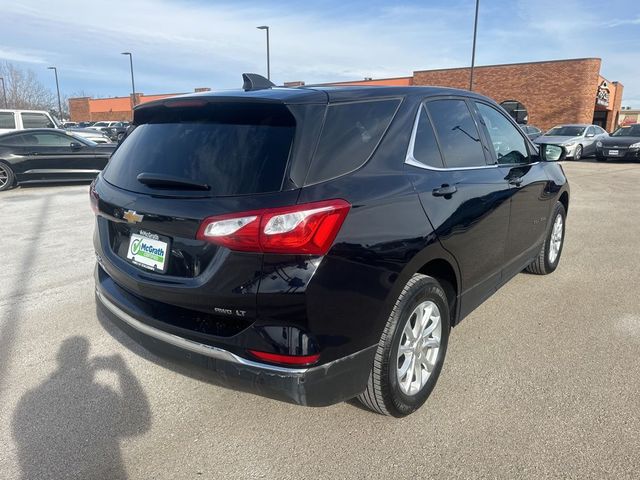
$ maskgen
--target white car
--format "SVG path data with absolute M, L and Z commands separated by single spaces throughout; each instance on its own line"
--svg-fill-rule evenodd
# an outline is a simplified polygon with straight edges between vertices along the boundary
M 33 128 L 58 128 L 58 123 L 47 111 L 27 110 L 16 110 L 0 109 L 0 134 L 17 130 L 21 130 Z
M 87 128 L 89 128 L 95 130 L 103 131 L 106 128 L 114 126 L 118 126 L 115 124 L 119 124 L 123 122 L 117 121 L 100 121 L 95 123 L 91 126 Z

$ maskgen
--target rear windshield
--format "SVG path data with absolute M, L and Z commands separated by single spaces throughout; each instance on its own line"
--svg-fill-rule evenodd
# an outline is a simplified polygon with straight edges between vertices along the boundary
M 136 127 L 112 156 L 104 173 L 105 180 L 124 189 L 141 193 L 159 193 L 167 188 L 144 185 L 137 180 L 138 175 L 143 173 L 167 176 L 210 186 L 207 195 L 223 196 L 262 193 L 278 191 L 282 188 L 285 173 L 295 131 L 295 123 L 292 115 L 283 105 L 211 104 L 200 108 L 173 108 L 161 107 L 142 114 L 146 122 Z

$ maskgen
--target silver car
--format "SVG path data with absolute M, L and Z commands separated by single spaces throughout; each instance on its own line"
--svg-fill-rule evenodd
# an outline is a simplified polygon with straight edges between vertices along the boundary
M 533 143 L 539 144 L 543 143 L 563 146 L 567 153 L 565 158 L 571 158 L 575 160 L 579 160 L 583 157 L 594 155 L 596 151 L 596 143 L 604 138 L 608 137 L 607 131 L 596 125 L 582 124 L 571 124 L 565 125 L 555 126 L 543 135 L 536 138 Z

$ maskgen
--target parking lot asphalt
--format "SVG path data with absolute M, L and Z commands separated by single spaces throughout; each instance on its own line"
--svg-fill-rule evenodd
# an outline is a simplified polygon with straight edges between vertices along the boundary
M 0 194 L 0 478 L 164 479 L 221 478 L 639 478 L 640 464 L 640 164 L 587 162 L 564 162 L 572 192 L 563 257 L 556 273 L 545 277 L 521 273 L 453 330 L 445 366 L 432 396 L 418 413 L 401 420 L 375 415 L 350 402 L 319 409 L 299 407 L 223 388 L 185 374 L 137 346 L 96 313 L 93 289 L 93 222 L 86 185 L 22 188 Z

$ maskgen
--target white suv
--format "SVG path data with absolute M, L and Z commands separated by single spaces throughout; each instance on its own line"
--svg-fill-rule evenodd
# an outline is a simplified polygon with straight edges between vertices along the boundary
M 57 128 L 58 125 L 54 118 L 46 111 L 26 110 L 0 110 L 0 134 L 10 132 L 16 130 L 21 130 L 33 128 Z

